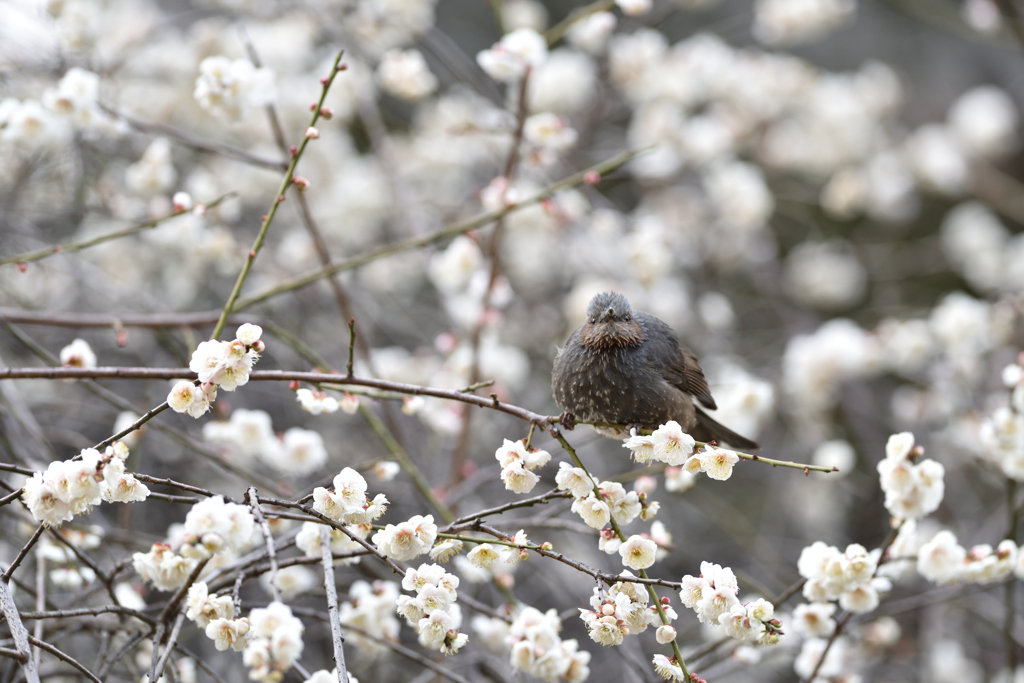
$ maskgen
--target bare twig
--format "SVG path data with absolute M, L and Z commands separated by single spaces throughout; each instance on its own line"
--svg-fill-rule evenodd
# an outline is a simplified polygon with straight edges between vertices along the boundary
M 0 579 L 0 608 L 6 620 L 14 642 L 15 648 L 20 658 L 21 665 L 27 683 L 39 683 L 40 679 L 30 646 L 31 638 L 21 620 L 9 586 L 6 576 Z
M 325 589 L 327 594 L 328 614 L 331 627 L 333 649 L 339 683 L 348 683 L 348 678 L 343 649 L 343 640 L 339 618 L 337 593 L 333 565 L 333 558 L 331 550 L 331 531 L 326 527 L 320 527 L 320 538 Z
M 32 645 L 50 653 L 74 667 L 89 679 L 95 683 L 103 683 L 103 681 L 75 659 L 54 646 L 48 643 L 29 636 L 29 641 Z
M 69 253 L 82 250 L 109 241 L 132 235 L 158 226 L 168 220 L 185 214 L 185 212 L 176 212 L 137 225 L 126 229 L 115 231 L 87 239 L 62 245 L 58 244 L 48 247 L 0 259 L 0 267 L 12 264 L 21 264 L 40 260 L 58 253 Z M 228 193 L 203 206 L 207 208 L 212 208 L 235 194 Z
M 40 524 L 28 541 L 22 548 L 2 576 L 0 574 L 0 582 L 8 582 L 17 568 L 25 558 L 45 530 L 45 524 Z
M 281 591 L 278 579 L 278 566 L 273 535 L 260 507 L 259 501 L 255 487 L 250 487 L 245 494 L 256 521 L 259 525 L 265 540 L 266 552 L 270 567 L 270 585 L 275 602 L 281 600 Z
M 222 143 L 204 139 L 196 135 L 162 123 L 145 121 L 110 106 L 101 104 L 100 107 L 109 113 L 123 120 L 132 127 L 140 131 L 165 135 L 188 147 L 202 151 L 219 154 L 257 166 L 275 170 L 283 170 L 289 168 L 287 163 L 264 158 L 243 149 Z

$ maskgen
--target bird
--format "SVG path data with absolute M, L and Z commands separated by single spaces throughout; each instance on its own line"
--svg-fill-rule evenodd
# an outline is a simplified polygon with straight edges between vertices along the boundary
M 631 428 L 655 429 L 672 420 L 697 441 L 723 443 L 742 450 L 755 450 L 760 447 L 755 441 L 739 435 L 710 417 L 700 406 L 714 411 L 717 406 L 696 356 L 684 346 L 668 324 L 649 313 L 634 310 L 625 296 L 615 292 L 604 292 L 593 297 L 588 306 L 586 322 L 573 332 L 554 360 L 552 375 L 553 398 L 564 410 L 558 423 L 570 431 L 577 420 L 625 425 L 626 431 L 599 427 L 597 431 L 615 438 L 625 438 Z

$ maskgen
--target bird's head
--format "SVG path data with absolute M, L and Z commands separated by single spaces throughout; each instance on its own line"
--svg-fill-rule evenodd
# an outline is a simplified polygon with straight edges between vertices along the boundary
M 587 310 L 587 321 L 582 328 L 580 338 L 584 345 L 596 349 L 604 349 L 637 345 L 643 340 L 643 331 L 627 299 L 621 293 L 607 292 L 596 295 L 591 301 Z

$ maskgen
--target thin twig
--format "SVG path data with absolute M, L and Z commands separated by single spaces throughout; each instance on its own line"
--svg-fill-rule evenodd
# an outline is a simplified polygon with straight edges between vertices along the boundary
M 103 681 L 75 659 L 54 646 L 48 643 L 29 636 L 29 641 L 32 645 L 48 652 L 71 665 L 95 683 L 103 683 Z
M 0 582 L 7 583 L 15 571 L 30 551 L 46 528 L 45 524 L 40 524 L 28 541 L 23 547 L 7 569 L 0 577 Z
M 339 683 L 348 683 L 348 678 L 343 649 L 343 639 L 339 620 L 338 603 L 333 564 L 334 560 L 331 550 L 331 531 L 326 527 L 320 527 L 320 539 L 325 590 L 327 595 L 328 615 L 331 627 L 334 657 Z
M 0 267 L 11 264 L 22 264 L 40 260 L 59 253 L 69 253 L 82 250 L 109 241 L 136 234 L 143 231 L 154 228 L 166 221 L 188 213 L 179 211 L 134 226 L 126 229 L 110 232 L 91 238 L 65 244 L 57 244 L 40 249 L 0 259 Z M 203 206 L 208 209 L 216 206 L 230 197 L 236 196 L 234 192 L 226 194 Z
M 255 518 L 261 529 L 265 542 L 267 555 L 270 567 L 270 584 L 274 600 L 280 603 L 281 599 L 281 591 L 278 579 L 278 566 L 273 535 L 260 507 L 259 501 L 255 487 L 249 487 L 245 495 Z
M 9 630 L 14 641 L 15 648 L 21 659 L 21 664 L 27 683 L 39 683 L 40 679 L 30 646 L 31 638 L 20 617 L 9 586 L 8 579 L 4 576 L 0 581 L 0 610 L 6 619 Z
M 99 104 L 100 108 L 121 119 L 137 130 L 165 135 L 184 145 L 198 150 L 222 155 L 254 165 L 275 170 L 283 170 L 289 168 L 287 163 L 264 158 L 240 148 L 223 143 L 207 140 L 193 134 L 162 123 L 144 121 L 125 112 L 104 104 Z

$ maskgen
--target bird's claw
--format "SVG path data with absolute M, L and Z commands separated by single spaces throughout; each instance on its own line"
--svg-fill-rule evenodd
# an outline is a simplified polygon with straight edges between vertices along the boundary
M 559 424 L 565 431 L 573 431 L 575 426 L 575 417 L 573 413 L 567 409 L 562 412 L 559 418 Z

